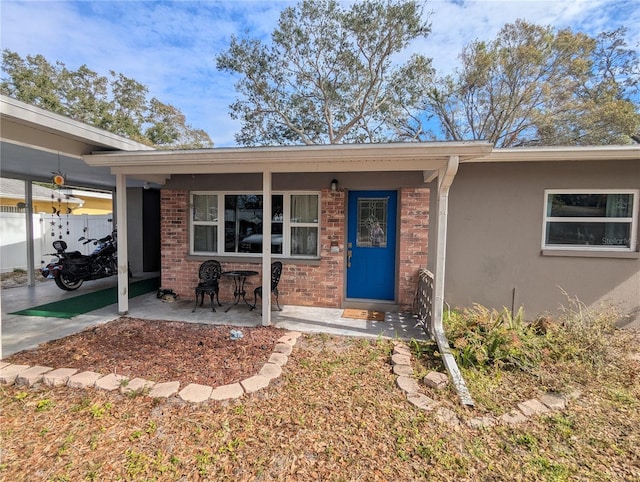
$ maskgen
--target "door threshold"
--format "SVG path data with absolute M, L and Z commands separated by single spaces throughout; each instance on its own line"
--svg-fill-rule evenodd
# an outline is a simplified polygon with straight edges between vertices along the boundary
M 355 309 L 375 311 L 395 313 L 400 311 L 399 305 L 391 301 L 359 299 L 345 299 L 342 304 L 342 308 L 349 309 Z

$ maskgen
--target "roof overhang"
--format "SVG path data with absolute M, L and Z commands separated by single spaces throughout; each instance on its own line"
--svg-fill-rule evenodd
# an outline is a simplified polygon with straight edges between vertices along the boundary
M 229 148 L 171 151 L 94 153 L 82 157 L 89 166 L 110 167 L 113 174 L 134 175 L 156 181 L 159 176 L 169 177 L 174 174 L 253 173 L 267 172 L 278 173 L 313 172 L 372 172 L 395 171 L 437 171 L 445 166 L 451 156 L 456 156 L 465 161 L 489 155 L 493 147 L 488 142 L 467 142 L 398 143 L 380 144 L 353 144 L 273 147 Z
M 640 161 L 640 145 L 629 145 L 589 146 L 532 147 L 528 148 L 509 148 L 495 149 L 486 157 L 470 159 L 465 162 L 552 162 L 575 161 L 597 161 L 630 160 Z
M 542 162 L 640 160 L 640 145 L 576 147 L 542 147 L 493 149 L 491 144 L 481 141 L 460 142 L 364 144 L 237 148 L 221 148 L 194 150 L 139 152 L 96 152 L 83 157 L 88 166 L 109 167 L 114 174 L 122 174 L 161 183 L 172 175 L 184 174 L 249 173 L 342 172 L 424 171 L 425 179 L 433 180 L 446 165 L 450 156 L 458 156 L 460 164 L 491 162 Z
M 154 150 L 148 146 L 23 102 L 1 95 L 0 100 L 0 130 L 2 163 L 0 167 L 2 176 L 23 179 L 50 180 L 51 173 L 59 170 L 65 173 L 67 182 L 83 186 L 111 188 L 115 185 L 115 179 L 107 168 L 97 169 L 87 166 L 82 160 L 82 156 L 89 153 L 99 151 L 136 150 L 137 151 Z

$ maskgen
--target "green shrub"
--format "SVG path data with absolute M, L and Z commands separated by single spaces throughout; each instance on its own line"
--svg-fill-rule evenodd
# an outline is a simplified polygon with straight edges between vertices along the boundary
M 585 305 L 574 299 L 569 299 L 569 303 L 562 310 L 562 314 L 556 321 L 549 318 L 541 318 L 532 322 L 525 321 L 522 307 L 515 314 L 505 308 L 500 311 L 479 305 L 459 311 L 452 311 L 445 313 L 444 323 L 446 334 L 457 362 L 461 367 L 519 369 L 528 371 L 544 362 L 548 365 L 556 363 L 578 363 L 584 368 L 598 368 L 612 361 L 611 336 L 614 332 L 618 314 L 613 308 L 605 307 L 595 310 L 588 309 Z
M 458 365 L 467 368 L 471 367 L 482 368 L 494 367 L 508 369 L 526 369 L 537 365 L 542 357 L 543 351 L 547 343 L 546 337 L 539 335 L 532 324 L 525 322 L 522 307 L 514 314 L 504 307 L 502 311 L 492 310 L 477 304 L 471 308 L 465 309 L 461 312 L 455 311 L 447 313 L 445 324 L 445 329 Z

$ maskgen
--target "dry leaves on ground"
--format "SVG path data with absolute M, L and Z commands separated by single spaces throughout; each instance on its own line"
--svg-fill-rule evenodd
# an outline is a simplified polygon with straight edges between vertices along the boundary
M 162 399 L 104 391 L 46 387 L 0 386 L 0 421 L 3 459 L 0 465 L 0 480 L 187 480 L 290 481 L 491 480 L 519 481 L 530 480 L 637 480 L 640 474 L 639 395 L 636 371 L 625 374 L 617 367 L 604 367 L 601 375 L 582 387 L 582 395 L 565 410 L 542 415 L 515 426 L 498 425 L 476 430 L 463 423 L 454 427 L 440 420 L 438 411 L 421 411 L 412 406 L 398 387 L 389 361 L 393 343 L 388 340 L 369 340 L 317 334 L 300 336 L 280 378 L 263 390 L 232 401 L 189 404 L 176 397 Z M 426 387 L 420 387 L 440 405 L 454 412 L 463 420 L 486 413 L 486 404 L 497 405 L 503 413 L 515 408 L 495 387 L 504 383 L 504 378 L 477 373 L 467 380 L 479 406 L 472 411 L 461 407 L 453 389 L 437 394 Z M 521 396 L 539 390 L 538 381 L 523 374 L 514 388 Z
M 158 382 L 179 381 L 181 386 L 196 383 L 214 387 L 237 382 L 256 374 L 269 358 L 278 339 L 284 334 L 284 330 L 271 327 L 245 327 L 217 326 L 182 322 L 145 320 L 132 318 L 122 318 L 84 330 L 68 337 L 42 344 L 35 349 L 21 352 L 8 357 L 4 361 L 17 364 L 49 366 L 55 368 L 65 367 L 93 371 L 104 374 L 114 373 L 132 378 L 139 377 Z M 231 340 L 231 330 L 242 331 L 242 339 Z

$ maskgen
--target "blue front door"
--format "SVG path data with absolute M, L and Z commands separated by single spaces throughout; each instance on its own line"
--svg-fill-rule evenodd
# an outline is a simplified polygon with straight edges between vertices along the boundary
M 347 298 L 394 301 L 395 297 L 397 195 L 396 191 L 350 191 L 348 199 L 347 272 Z

